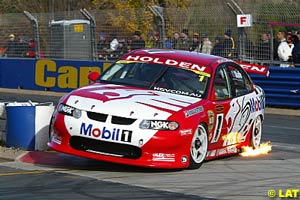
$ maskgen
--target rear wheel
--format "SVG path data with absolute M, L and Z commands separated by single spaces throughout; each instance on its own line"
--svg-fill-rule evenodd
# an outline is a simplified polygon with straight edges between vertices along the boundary
M 262 120 L 260 116 L 258 116 L 255 120 L 253 124 L 251 139 L 251 144 L 254 149 L 258 148 L 260 146 L 262 133 Z
M 206 128 L 205 128 L 204 124 L 200 124 L 196 130 L 193 137 L 191 144 L 190 151 L 190 163 L 189 168 L 192 169 L 196 169 L 200 167 L 204 161 L 206 157 L 208 149 L 208 140 Z

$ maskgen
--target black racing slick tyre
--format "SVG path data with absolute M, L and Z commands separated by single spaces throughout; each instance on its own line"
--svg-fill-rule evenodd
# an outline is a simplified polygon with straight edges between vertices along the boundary
M 196 130 L 193 136 L 193 137 L 190 148 L 190 162 L 189 169 L 196 169 L 200 167 L 203 163 L 205 160 L 207 154 L 208 148 L 208 139 L 206 127 L 205 128 L 204 124 L 200 124 Z

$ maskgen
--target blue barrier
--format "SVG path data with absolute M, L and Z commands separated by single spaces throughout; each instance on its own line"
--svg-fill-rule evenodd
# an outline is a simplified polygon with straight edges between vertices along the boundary
M 28 150 L 47 150 L 47 143 L 49 139 L 49 126 L 54 107 L 52 103 L 46 103 L 38 105 L 21 105 L 24 103 L 9 103 L 6 107 L 6 146 L 11 147 L 20 148 Z
M 293 107 L 300 108 L 300 68 L 289 68 L 273 67 L 269 68 L 270 73 L 270 77 L 266 77 L 252 74 L 250 75 L 255 84 L 263 88 L 266 94 L 266 103 L 268 106 L 272 106 Z
M 24 148 L 30 150 L 34 150 L 35 144 L 34 136 L 35 128 L 34 120 L 32 119 L 35 119 L 35 107 L 31 106 L 26 106 L 22 107 L 18 106 L 14 106 L 12 107 L 8 107 L 6 108 L 7 112 L 6 139 L 6 143 L 7 147 L 9 147 Z
M 59 92 L 68 92 L 83 85 L 87 85 L 89 81 L 87 78 L 89 71 L 97 71 L 100 73 L 104 71 L 112 62 L 94 61 L 55 60 L 50 60 L 20 59 L 0 58 L 0 87 L 5 88 L 19 88 L 33 90 L 45 90 Z M 266 96 L 266 104 L 270 106 L 300 107 L 300 68 L 290 68 L 270 67 L 270 76 L 266 77 L 258 75 L 250 74 L 251 78 L 253 79 L 254 83 L 260 86 L 265 90 Z

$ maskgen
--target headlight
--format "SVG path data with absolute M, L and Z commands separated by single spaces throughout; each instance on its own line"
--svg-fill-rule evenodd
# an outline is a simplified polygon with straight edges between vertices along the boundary
M 158 120 L 144 120 L 140 123 L 139 127 L 142 129 L 146 129 L 161 130 L 173 130 L 171 131 L 178 129 L 179 125 L 178 123 L 174 121 Z
M 60 104 L 57 109 L 58 112 L 65 115 L 72 116 L 77 119 L 81 117 L 81 110 L 75 108 L 64 104 Z

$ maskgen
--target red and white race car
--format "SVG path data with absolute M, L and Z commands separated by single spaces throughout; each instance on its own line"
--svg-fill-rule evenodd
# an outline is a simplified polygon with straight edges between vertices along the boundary
M 96 82 L 75 90 L 61 98 L 52 119 L 50 133 L 49 147 L 57 151 L 78 156 L 123 164 L 159 168 L 199 168 L 204 161 L 220 157 L 238 153 L 242 146 L 252 145 L 255 149 L 260 145 L 262 130 L 262 123 L 264 118 L 265 98 L 263 90 L 259 87 L 254 85 L 249 77 L 242 67 L 233 61 L 219 57 L 187 51 L 149 49 L 147 50 L 137 50 L 123 56 L 99 77 L 99 73 L 91 73 L 89 78 Z M 249 66 L 244 67 L 250 71 L 266 74 L 269 69 Z

